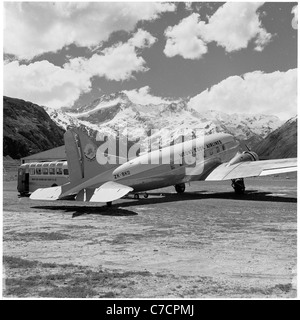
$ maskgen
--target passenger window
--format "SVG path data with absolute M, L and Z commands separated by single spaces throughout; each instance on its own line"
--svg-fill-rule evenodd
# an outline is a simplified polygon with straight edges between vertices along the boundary
M 210 155 L 213 155 L 213 148 L 211 148 L 210 151 Z
M 62 175 L 62 168 L 56 168 L 56 174 L 58 175 Z
M 35 175 L 35 168 L 30 168 L 30 175 Z
M 69 175 L 68 169 L 64 169 L 64 171 L 63 169 L 64 175 Z
M 225 145 L 222 145 L 222 149 L 225 150 Z
M 36 174 L 39 175 L 41 174 L 41 168 L 36 168 Z
M 220 151 L 220 149 L 218 145 L 216 148 L 217 153 L 221 152 Z
M 48 168 L 44 168 L 42 169 L 43 175 L 48 175 Z
M 55 173 L 55 168 L 49 168 L 49 173 L 50 175 L 54 175 Z

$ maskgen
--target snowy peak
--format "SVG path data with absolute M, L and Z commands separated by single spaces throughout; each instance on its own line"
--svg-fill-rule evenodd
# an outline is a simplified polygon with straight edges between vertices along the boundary
M 123 92 L 119 92 L 110 94 L 106 95 L 103 95 L 97 99 L 92 102 L 91 104 L 82 106 L 75 109 L 69 109 L 68 112 L 75 114 L 84 114 L 91 111 L 112 106 L 118 103 L 124 103 L 122 104 L 130 103 L 130 101 L 127 95 Z
M 232 134 L 241 139 L 249 138 L 254 135 L 257 135 L 263 138 L 271 132 L 277 128 L 283 123 L 278 117 L 270 115 L 256 114 L 227 114 L 223 112 L 218 112 L 214 110 L 203 112 L 202 116 L 204 119 L 212 121 L 217 127 L 226 127 L 228 133 Z
M 181 135 L 184 130 L 189 129 L 203 129 L 206 135 L 220 132 L 229 133 L 233 135 L 240 140 L 252 141 L 256 143 L 264 138 L 271 132 L 279 127 L 283 122 L 275 116 L 271 116 L 259 114 L 229 114 L 213 110 L 202 113 L 188 107 L 186 102 L 182 100 L 178 102 L 154 104 L 143 105 L 132 102 L 124 92 L 118 92 L 111 94 L 101 96 L 90 104 L 76 109 L 62 110 L 54 110 L 49 108 L 45 108 L 49 115 L 57 124 L 65 129 L 69 127 L 79 127 L 84 128 L 95 136 L 97 132 L 112 134 L 114 130 L 120 134 L 129 133 L 129 138 L 134 140 L 142 137 L 147 139 L 152 129 L 154 129 L 166 132 L 174 137 Z
M 89 121 L 93 123 L 96 123 L 105 121 L 110 120 L 115 116 L 117 112 L 129 106 L 131 103 L 129 99 L 126 94 L 121 92 L 122 93 L 117 93 L 108 95 L 104 95 L 94 101 L 89 105 L 83 106 L 76 109 L 70 109 L 66 112 L 71 116 L 79 119 Z

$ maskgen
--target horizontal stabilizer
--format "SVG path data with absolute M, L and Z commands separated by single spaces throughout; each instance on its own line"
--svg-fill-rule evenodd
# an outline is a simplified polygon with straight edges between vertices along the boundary
M 205 180 L 208 181 L 216 181 L 233 179 L 259 176 L 263 176 L 282 173 L 297 171 L 297 158 L 289 158 L 285 159 L 276 159 L 268 160 L 254 161 L 240 162 L 232 165 L 228 165 L 228 163 L 224 163 L 215 168 L 208 176 Z
M 117 183 L 112 181 L 108 181 L 99 187 L 94 189 L 89 189 L 91 188 L 84 189 L 79 192 L 76 198 L 77 201 L 102 202 L 111 202 L 115 200 L 119 199 L 127 194 L 132 191 L 133 191 L 133 188 Z
M 43 188 L 37 189 L 37 190 L 33 192 L 30 196 L 30 199 L 35 200 L 58 200 L 62 190 L 61 186 L 55 186 L 57 187 Z

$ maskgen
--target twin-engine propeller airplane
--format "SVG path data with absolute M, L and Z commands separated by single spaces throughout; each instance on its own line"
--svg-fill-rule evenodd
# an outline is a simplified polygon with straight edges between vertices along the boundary
M 78 201 L 105 202 L 109 205 L 115 200 L 119 199 L 132 191 L 138 199 L 138 193 L 173 185 L 178 193 L 185 192 L 185 183 L 193 181 L 212 181 L 231 180 L 235 193 L 244 194 L 245 187 L 243 178 L 269 175 L 288 172 L 297 171 L 297 158 L 267 160 L 259 161 L 256 153 L 252 151 L 239 152 L 239 143 L 230 134 L 214 134 L 176 144 L 140 155 L 129 160 L 111 155 L 104 156 L 111 161 L 99 165 L 99 157 L 105 154 L 98 154 L 97 146 L 82 132 L 74 128 L 66 132 L 64 138 L 69 172 L 69 182 L 61 186 L 38 189 L 31 194 L 30 198 L 37 200 L 51 200 L 66 199 L 72 196 Z

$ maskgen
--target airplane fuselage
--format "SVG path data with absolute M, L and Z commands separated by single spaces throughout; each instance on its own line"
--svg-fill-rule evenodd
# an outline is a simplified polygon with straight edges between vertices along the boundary
M 220 163 L 228 162 L 237 153 L 239 146 L 234 137 L 228 134 L 213 134 L 202 138 L 191 140 L 157 150 L 151 152 L 140 156 L 125 163 L 116 168 L 112 173 L 112 180 L 131 187 L 137 192 L 160 188 L 168 186 L 175 185 L 191 181 L 202 180 Z

